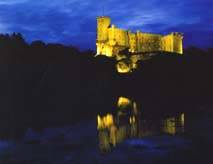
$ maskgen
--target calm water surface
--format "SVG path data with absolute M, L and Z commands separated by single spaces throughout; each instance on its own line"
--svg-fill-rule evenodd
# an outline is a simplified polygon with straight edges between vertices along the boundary
M 165 114 L 158 117 L 147 117 L 143 115 L 143 110 L 138 107 L 137 102 L 126 97 L 119 97 L 117 101 L 117 107 L 115 113 L 108 113 L 104 115 L 97 115 L 97 125 L 98 133 L 99 147 L 101 151 L 105 152 L 110 151 L 112 147 L 116 147 L 120 143 L 121 143 L 127 139 L 134 139 L 138 138 L 143 139 L 143 137 L 150 136 L 161 135 L 166 134 L 174 136 L 185 133 L 184 132 L 185 113 L 167 114 Z

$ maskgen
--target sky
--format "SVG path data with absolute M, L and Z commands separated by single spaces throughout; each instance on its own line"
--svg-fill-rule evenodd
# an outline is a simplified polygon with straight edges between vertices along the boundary
M 184 47 L 193 46 L 204 48 L 213 47 L 213 0 L 0 0 L 0 33 L 8 33 L 17 32 L 22 33 L 24 37 L 29 43 L 35 40 L 42 40 L 47 43 L 59 43 L 76 46 L 82 49 L 95 49 L 96 33 L 96 18 L 103 15 L 103 5 L 104 7 L 104 15 L 110 16 L 112 20 L 112 24 L 124 29 L 129 29 L 133 31 L 139 30 L 143 32 L 148 32 L 164 34 L 172 32 L 180 32 L 184 33 Z

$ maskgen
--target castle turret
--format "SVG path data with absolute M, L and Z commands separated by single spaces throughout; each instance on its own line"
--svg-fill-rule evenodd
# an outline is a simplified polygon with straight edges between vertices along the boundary
M 178 32 L 173 33 L 174 37 L 173 35 L 174 41 L 174 52 L 181 54 L 183 54 L 183 45 L 182 47 L 183 43 L 183 34 Z
M 97 36 L 96 41 L 97 51 L 96 56 L 101 55 L 109 57 L 114 57 L 118 61 L 117 68 L 118 72 L 123 73 L 127 73 L 137 68 L 137 62 L 140 60 L 146 60 L 157 53 L 155 52 L 166 52 L 170 53 L 183 54 L 183 33 L 173 32 L 166 35 L 148 33 L 137 31 L 133 32 L 119 28 L 111 23 L 110 17 L 105 16 L 97 17 Z M 129 49 L 128 56 L 123 50 Z
M 108 37 L 108 29 L 110 25 L 111 21 L 109 17 L 105 16 L 100 16 L 102 17 L 98 17 L 97 20 L 97 41 L 99 42 L 103 42 L 107 41 Z
M 97 50 L 97 55 L 105 55 L 109 57 L 112 57 L 113 53 L 112 50 L 113 52 L 113 47 L 108 43 L 110 43 L 109 39 L 113 39 L 109 37 L 109 33 L 110 25 L 111 21 L 109 17 L 105 16 L 102 16 L 97 18 L 97 38 L 96 42 Z M 114 33 L 114 30 L 113 31 Z

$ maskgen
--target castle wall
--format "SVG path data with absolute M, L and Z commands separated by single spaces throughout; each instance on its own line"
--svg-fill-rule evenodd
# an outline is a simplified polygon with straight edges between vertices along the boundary
M 129 51 L 132 52 L 137 52 L 137 43 L 136 34 L 134 33 L 129 32 L 128 34 L 129 44 Z
M 128 39 L 127 32 L 123 30 L 116 28 L 115 31 L 115 36 L 116 44 L 119 46 L 124 46 L 124 47 L 128 46 Z
M 128 48 L 130 52 L 140 53 L 141 52 L 154 52 L 159 51 L 174 52 L 180 54 L 184 53 L 183 52 L 182 41 L 183 37 L 181 34 L 177 33 L 173 33 L 163 36 L 163 35 L 147 33 L 140 32 L 138 31 L 135 33 L 117 28 L 113 25 L 111 25 L 111 21 L 109 17 L 98 17 L 97 20 L 97 43 L 96 41 L 97 49 L 97 54 L 100 55 L 105 55 L 111 57 L 116 56 L 119 51 L 123 49 Z
M 174 37 L 173 35 L 174 39 L 173 37 L 174 43 L 174 51 L 180 54 L 184 53 L 183 52 L 183 48 L 182 45 L 183 45 L 182 41 L 183 37 L 181 34 L 181 37 L 179 33 L 174 33 Z
M 173 52 L 173 44 L 174 46 L 173 35 L 171 34 L 164 36 L 161 38 L 161 51 L 172 52 Z
M 161 35 L 155 34 L 145 33 L 137 32 L 138 46 L 138 52 L 145 52 L 160 51 L 160 45 Z

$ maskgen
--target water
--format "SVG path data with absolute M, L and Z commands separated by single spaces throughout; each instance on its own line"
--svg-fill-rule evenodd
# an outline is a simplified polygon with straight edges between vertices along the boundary
M 185 113 L 178 113 L 171 115 L 166 114 L 156 117 L 151 117 L 147 118 L 143 115 L 143 111 L 138 107 L 137 103 L 129 98 L 125 97 L 119 97 L 117 103 L 117 108 L 115 113 L 108 113 L 105 115 L 97 115 L 97 124 L 99 144 L 100 151 L 105 152 L 110 151 L 112 147 L 116 147 L 120 143 L 124 142 L 127 139 L 143 139 L 143 137 L 161 135 L 167 134 L 172 136 L 184 134 L 185 117 Z
M 211 157 L 212 141 L 213 134 L 211 130 L 213 127 L 213 118 L 211 114 L 206 114 L 203 109 L 201 112 L 178 110 L 165 110 L 162 108 L 158 108 L 151 110 L 143 106 L 144 103 L 129 97 L 121 96 L 116 99 L 113 107 L 109 109 L 105 114 L 103 109 L 98 109 L 99 115 L 94 115 L 88 119 L 81 119 L 75 124 L 68 124 L 64 126 L 52 127 L 45 126 L 44 129 L 37 131 L 32 128 L 24 131 L 24 136 L 17 142 L 1 141 L 2 144 L 0 154 L 0 164 L 9 163 L 49 163 L 53 164 L 90 163 L 140 163 L 191 163 L 207 161 Z M 91 109 L 89 107 L 85 109 Z

